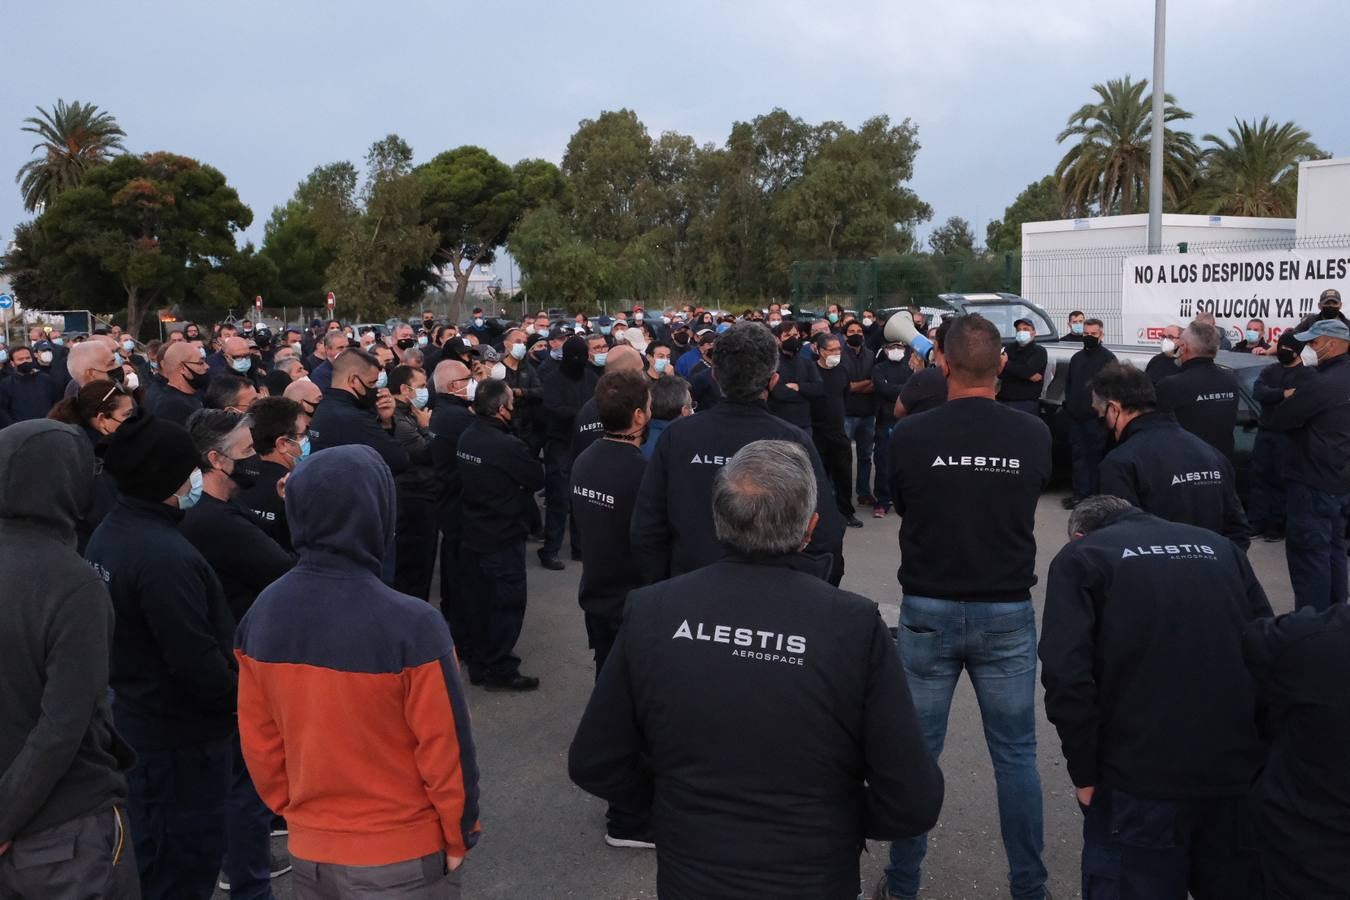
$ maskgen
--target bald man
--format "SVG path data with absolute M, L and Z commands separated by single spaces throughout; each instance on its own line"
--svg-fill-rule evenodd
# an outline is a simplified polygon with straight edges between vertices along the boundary
M 156 381 L 152 384 L 146 405 L 149 411 L 156 416 L 185 426 L 189 415 L 203 407 L 201 396 L 209 377 L 207 363 L 201 354 L 196 343 L 178 342 L 169 345 L 165 348 L 161 368 L 162 381 Z
M 123 379 L 123 371 L 116 361 L 113 347 L 115 343 L 109 338 L 106 342 L 96 338 L 108 338 L 108 336 L 95 336 L 95 338 L 74 346 L 70 350 L 67 364 L 75 392 L 92 380 L 109 379 L 120 383 Z
M 246 378 L 250 377 L 253 361 L 247 340 L 238 336 L 222 337 L 219 352 L 210 355 L 207 359 L 209 375 L 216 376 L 231 372 Z
M 284 391 L 283 396 L 300 404 L 304 414 L 311 419 L 322 399 L 322 390 L 308 378 L 300 378 L 288 385 Z
M 464 618 L 464 605 L 460 596 L 461 568 L 459 564 L 460 542 L 460 483 L 457 464 L 456 448 L 461 435 L 474 420 L 467 394 L 471 382 L 469 369 L 462 363 L 454 360 L 444 360 L 437 365 L 432 376 L 436 397 L 429 429 L 433 434 L 431 449 L 433 467 L 444 490 L 438 505 L 438 524 L 440 529 L 441 577 L 440 588 L 442 610 L 463 659 L 464 653 L 463 641 L 470 637 Z

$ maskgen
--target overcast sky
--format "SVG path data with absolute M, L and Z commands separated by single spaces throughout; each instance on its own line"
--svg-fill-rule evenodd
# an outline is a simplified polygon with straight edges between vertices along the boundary
M 411 143 L 419 162 L 459 144 L 480 144 L 507 162 L 534 156 L 558 162 L 578 121 L 621 106 L 635 109 L 653 136 L 670 129 L 722 144 L 734 120 L 747 120 L 778 106 L 813 123 L 832 118 L 854 126 L 876 113 L 917 122 L 921 144 L 913 187 L 934 209 L 934 224 L 956 214 L 971 220 L 979 236 L 1024 186 L 1050 172 L 1065 150 L 1053 140 L 1071 112 L 1092 98 L 1091 84 L 1124 75 L 1150 76 L 1154 4 L 1148 0 L 950 0 L 817 3 L 800 0 L 644 3 L 579 0 L 565 3 L 355 2 L 91 2 L 6 0 L 3 15 L 4 50 L 0 92 L 0 233 L 7 237 L 24 216 L 13 174 L 30 155 L 32 137 L 19 131 L 22 119 L 59 98 L 95 103 L 118 117 L 132 151 L 172 150 L 218 166 L 255 214 L 247 236 L 260 242 L 262 223 L 315 165 L 343 158 L 359 162 L 370 142 L 395 131 Z M 1168 34 L 1167 89 L 1194 115 L 1193 132 L 1222 132 L 1236 117 L 1294 120 L 1334 155 L 1350 155 L 1350 121 L 1346 101 L 1350 1 L 1344 0 L 1172 0 Z

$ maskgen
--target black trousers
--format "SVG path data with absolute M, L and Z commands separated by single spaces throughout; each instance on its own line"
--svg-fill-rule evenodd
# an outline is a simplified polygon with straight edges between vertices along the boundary
M 459 523 L 443 516 L 440 528 L 440 580 L 441 610 L 449 628 L 460 659 L 466 661 L 470 658 L 470 649 L 472 642 L 467 605 L 466 575 L 461 560 L 461 535 Z
M 519 673 L 520 658 L 514 654 L 514 648 L 523 627 L 527 596 L 525 561 L 525 541 L 521 539 L 490 550 L 471 549 L 461 545 L 461 563 L 467 578 L 468 629 L 471 639 L 467 660 L 471 675 L 480 673 L 490 678 L 510 678 Z
M 594 654 L 596 666 L 595 675 L 597 680 L 615 642 L 622 624 L 622 618 L 585 613 L 585 623 L 589 644 Z M 611 803 L 607 807 L 607 831 L 610 836 L 618 838 L 631 838 L 645 835 L 650 829 L 650 810 L 635 810 Z
M 841 513 L 847 517 L 854 516 L 856 509 L 852 502 L 852 470 L 853 456 L 852 443 L 841 429 L 817 427 L 812 430 L 812 437 L 822 461 L 827 476 L 832 483 L 837 507 Z
M 0 859 L 0 897 L 41 898 L 45 900 L 81 900 L 94 896 L 110 900 L 139 900 L 140 892 L 135 854 L 127 827 L 126 809 L 119 807 L 79 818 L 15 839 Z
M 423 600 L 429 599 L 437 546 L 437 516 L 435 503 L 432 499 L 399 494 L 398 499 L 398 510 L 396 528 L 396 549 L 394 587 L 398 591 Z
M 544 447 L 545 471 L 544 543 L 539 552 L 541 557 L 558 557 L 570 513 L 569 485 L 571 460 L 569 443 L 558 440 L 549 440 Z

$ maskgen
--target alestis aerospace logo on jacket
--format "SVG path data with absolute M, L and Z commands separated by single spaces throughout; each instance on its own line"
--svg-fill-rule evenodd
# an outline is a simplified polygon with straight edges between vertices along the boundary
M 803 666 L 806 649 L 806 637 L 798 635 L 789 635 L 772 631 L 722 625 L 705 626 L 703 622 L 695 622 L 693 628 L 686 618 L 672 635 L 672 640 L 706 641 L 713 643 L 730 645 L 731 655 L 746 659 Z

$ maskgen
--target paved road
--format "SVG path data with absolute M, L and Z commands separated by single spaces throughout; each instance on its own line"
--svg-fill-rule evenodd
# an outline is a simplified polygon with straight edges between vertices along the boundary
M 525 661 L 523 671 L 543 678 L 539 692 L 514 697 L 470 688 L 474 730 L 482 771 L 482 839 L 466 864 L 465 895 L 476 900 L 519 898 L 586 898 L 590 900 L 629 900 L 655 897 L 655 856 L 650 852 L 609 849 L 604 843 L 604 805 L 573 786 L 566 776 L 566 751 L 594 678 L 576 595 L 580 565 L 570 563 L 564 572 L 548 572 L 534 565 L 529 571 L 529 611 L 519 650 Z M 999 837 L 992 771 L 970 682 L 963 677 L 955 697 L 942 766 L 946 779 L 946 799 L 941 821 L 932 834 L 924 872 L 923 900 L 988 900 L 1007 897 L 1006 864 Z M 1080 818 L 1053 731 L 1042 715 L 1038 728 L 1040 770 L 1045 798 L 1046 862 L 1056 900 L 1079 897 Z M 894 626 L 898 612 L 896 575 L 898 519 L 893 515 L 848 532 L 846 548 L 847 571 L 842 587 L 877 600 L 887 621 Z M 1042 607 L 1045 570 L 1063 542 L 1067 517 L 1057 493 L 1045 495 L 1038 511 L 1038 571 L 1042 584 L 1033 592 L 1038 613 Z M 1277 613 L 1289 610 L 1293 604 L 1281 545 L 1257 542 L 1249 555 Z M 885 865 L 887 845 L 871 843 L 861 865 L 868 892 Z M 275 881 L 278 900 L 290 898 L 289 875 Z

